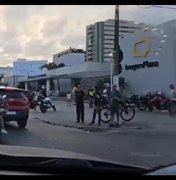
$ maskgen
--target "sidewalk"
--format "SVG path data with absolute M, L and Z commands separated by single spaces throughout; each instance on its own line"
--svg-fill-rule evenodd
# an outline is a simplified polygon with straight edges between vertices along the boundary
M 70 127 L 74 128 L 81 129 L 88 131 L 102 132 L 107 131 L 126 129 L 147 130 L 151 130 L 163 128 L 166 126 L 172 127 L 176 128 L 176 122 L 175 118 L 170 116 L 167 112 L 160 113 L 156 112 L 151 113 L 149 112 L 144 112 L 136 111 L 136 114 L 134 119 L 129 122 L 124 122 L 123 120 L 121 126 L 117 128 L 113 127 L 114 128 L 109 128 L 109 124 L 103 123 L 99 126 L 93 125 L 92 126 L 88 125 L 91 121 L 93 112 L 93 109 L 89 109 L 88 104 L 85 104 L 85 122 L 84 124 L 80 123 L 76 123 L 76 112 L 75 107 L 72 102 L 72 107 L 67 107 L 66 102 L 62 101 L 56 101 L 53 103 L 55 103 L 57 111 L 55 112 L 54 113 L 52 109 L 47 111 L 45 114 L 41 113 L 39 109 L 38 108 L 36 112 L 31 111 L 30 116 L 30 118 L 34 118 L 39 120 L 45 123 L 66 127 Z M 96 118 L 96 122 L 97 124 L 97 120 Z

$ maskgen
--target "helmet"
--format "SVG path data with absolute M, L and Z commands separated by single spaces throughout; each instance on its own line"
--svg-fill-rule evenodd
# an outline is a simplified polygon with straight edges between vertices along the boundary
M 158 91 L 158 95 L 162 95 L 162 92 Z

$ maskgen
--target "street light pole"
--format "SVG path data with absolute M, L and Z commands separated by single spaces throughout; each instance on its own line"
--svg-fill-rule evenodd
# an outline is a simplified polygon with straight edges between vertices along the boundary
M 119 90 L 119 75 L 118 77 L 119 71 L 119 5 L 116 5 L 115 8 L 115 26 L 114 41 L 114 61 L 113 76 L 113 81 L 115 85 L 116 85 L 118 90 Z
M 111 92 L 112 92 L 113 78 L 113 72 L 114 60 L 112 55 L 111 59 L 110 70 L 110 74 L 111 78 L 110 76 L 110 82 Z
M 111 91 L 112 93 L 113 79 L 113 68 L 114 64 L 113 53 L 110 53 L 109 56 L 111 60 L 110 61 L 110 85 Z

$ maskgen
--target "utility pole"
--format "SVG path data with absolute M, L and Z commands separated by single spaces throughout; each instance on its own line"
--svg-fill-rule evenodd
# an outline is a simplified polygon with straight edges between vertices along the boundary
M 119 75 L 118 77 L 119 71 L 119 5 L 116 5 L 115 8 L 115 26 L 114 41 L 114 54 L 113 52 L 114 57 L 114 61 L 113 76 L 113 84 L 117 85 L 117 89 L 119 90 Z

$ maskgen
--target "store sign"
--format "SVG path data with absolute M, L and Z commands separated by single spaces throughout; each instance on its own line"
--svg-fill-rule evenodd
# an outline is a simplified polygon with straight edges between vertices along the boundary
M 143 63 L 139 64 L 129 65 L 125 65 L 125 70 L 131 70 L 136 71 L 137 69 L 148 68 L 159 67 L 159 62 L 157 61 L 153 62 L 145 61 Z
M 133 46 L 132 53 L 133 57 L 139 58 L 143 57 L 147 57 L 148 55 L 151 51 L 151 42 L 149 38 L 146 38 L 146 39 L 136 42 Z M 141 51 L 140 47 L 143 47 Z

